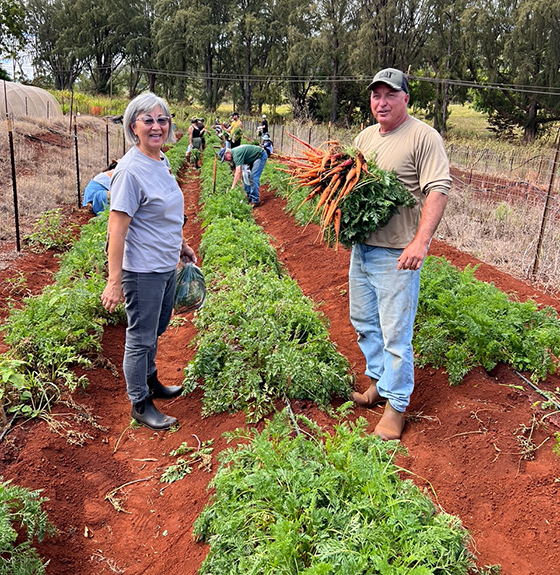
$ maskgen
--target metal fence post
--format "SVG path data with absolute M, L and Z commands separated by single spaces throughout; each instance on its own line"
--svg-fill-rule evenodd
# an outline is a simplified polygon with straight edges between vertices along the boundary
M 545 228 L 548 216 L 556 171 L 558 162 L 558 158 L 560 154 L 560 129 L 557 135 L 557 144 L 556 151 L 547 193 L 538 240 L 536 254 L 532 272 L 535 276 L 538 270 L 542 253 L 542 246 Z
M 74 134 L 75 148 L 76 166 L 77 188 L 78 208 L 82 207 L 81 206 L 81 198 L 80 181 L 79 158 L 78 140 L 77 127 L 77 116 L 74 116 Z
M 13 139 L 13 135 L 10 117 L 9 118 L 7 95 L 6 82 L 4 79 L 4 92 L 6 116 L 10 152 L 12 176 L 13 197 L 14 207 L 14 222 L 16 230 L 16 248 L 19 253 L 21 251 L 20 236 L 18 202 L 17 183 L 14 148 Z

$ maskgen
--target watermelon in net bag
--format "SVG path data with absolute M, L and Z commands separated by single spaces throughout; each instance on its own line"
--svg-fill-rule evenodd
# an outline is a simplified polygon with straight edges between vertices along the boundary
M 176 284 L 174 302 L 174 311 L 177 313 L 184 313 L 197 310 L 202 306 L 205 300 L 206 292 L 206 288 L 204 276 L 202 270 L 193 263 L 189 262 L 177 269 Z

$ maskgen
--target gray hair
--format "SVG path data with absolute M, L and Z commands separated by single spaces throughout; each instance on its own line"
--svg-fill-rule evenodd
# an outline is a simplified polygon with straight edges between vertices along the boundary
M 158 106 L 163 110 L 164 114 L 169 117 L 169 128 L 167 137 L 164 143 L 173 143 L 176 141 L 172 126 L 172 122 L 170 110 L 166 102 L 161 98 L 151 92 L 147 92 L 139 95 L 132 100 L 128 105 L 123 116 L 123 124 L 125 139 L 130 145 L 136 145 L 139 140 L 132 130 L 132 126 L 140 115 L 150 113 Z

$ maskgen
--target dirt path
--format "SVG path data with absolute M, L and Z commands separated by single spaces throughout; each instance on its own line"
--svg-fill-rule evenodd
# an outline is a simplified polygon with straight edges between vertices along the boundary
M 52 420 L 69 424 L 77 431 L 88 434 L 82 446 L 70 444 L 44 421 L 17 424 L 0 445 L 0 475 L 32 489 L 41 489 L 50 500 L 45 506 L 60 535 L 38 546 L 40 554 L 51 561 L 46 572 L 52 575 L 123 573 L 130 575 L 194 575 L 208 551 L 206 545 L 193 541 L 192 524 L 208 500 L 207 486 L 212 474 L 195 468 L 184 480 L 168 485 L 159 482 L 162 471 L 175 460 L 168 453 L 185 441 L 190 445 L 213 438 L 216 454 L 227 446 L 221 434 L 244 425 L 243 414 L 201 417 L 200 391 L 168 403 L 163 410 L 179 418 L 182 427 L 176 433 L 156 433 L 145 428 L 129 429 L 130 407 L 124 389 L 121 367 L 125 326 L 107 328 L 103 340 L 104 355 L 117 366 L 120 378 L 105 369 L 90 370 L 88 389 L 74 393 L 73 400 L 82 407 L 83 417 L 75 421 L 76 409 L 62 403 L 56 407 Z M 510 370 L 500 366 L 491 375 L 475 369 L 460 387 L 450 387 L 444 374 L 432 369 L 419 370 L 403 442 L 410 455 L 400 460 L 405 476 L 426 489 L 447 513 L 458 515 L 472 534 L 479 565 L 502 564 L 504 575 L 541 575 L 552 572 L 560 562 L 560 521 L 559 508 L 560 462 L 551 452 L 559 422 L 551 416 L 528 437 L 534 420 L 543 416 L 532 407 L 539 398 Z M 347 276 L 349 253 L 341 248 L 337 253 L 315 242 L 318 230 L 311 225 L 304 231 L 283 213 L 284 202 L 264 190 L 264 204 L 255 211 L 256 221 L 272 236 L 280 258 L 306 295 L 318 302 L 331 323 L 331 333 L 341 352 L 349 359 L 358 376 L 358 388 L 364 388 L 363 363 L 348 317 Z M 164 334 L 158 357 L 159 374 L 166 384 L 181 384 L 182 369 L 195 353 L 189 344 L 196 333 L 190 321 Z M 34 294 L 51 281 L 58 262 L 51 254 L 40 256 L 28 254 L 12 259 L 0 273 L 0 286 L 20 271 L 28 277 L 27 289 Z M 476 276 L 522 299 L 530 298 L 560 310 L 560 302 L 490 267 L 481 264 Z M 198 183 L 191 173 L 183 180 L 186 213 L 190 216 L 185 230 L 191 244 L 198 248 L 201 232 L 197 223 Z M 442 256 L 461 267 L 476 260 L 436 241 L 430 253 Z M 328 419 L 307 402 L 297 402 L 293 407 L 328 425 Z M 541 446 L 530 459 L 522 458 L 523 438 Z M 373 429 L 381 411 L 358 409 L 355 415 L 365 415 Z M 88 220 L 83 211 L 72 215 L 77 222 Z M 553 389 L 560 385 L 560 378 L 551 378 L 547 385 Z M 7 311 L 3 301 L 0 316 Z

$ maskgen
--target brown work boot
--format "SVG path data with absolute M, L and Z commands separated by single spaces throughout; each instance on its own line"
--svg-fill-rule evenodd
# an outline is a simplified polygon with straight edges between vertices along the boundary
M 386 401 L 386 399 L 380 396 L 377 390 L 376 381 L 372 379 L 372 382 L 369 388 L 364 393 L 354 392 L 350 395 L 351 401 L 362 407 L 372 407 L 378 404 Z
M 389 401 L 387 401 L 383 415 L 374 430 L 374 434 L 386 441 L 400 439 L 405 425 L 405 420 L 404 413 L 398 411 L 392 407 Z

